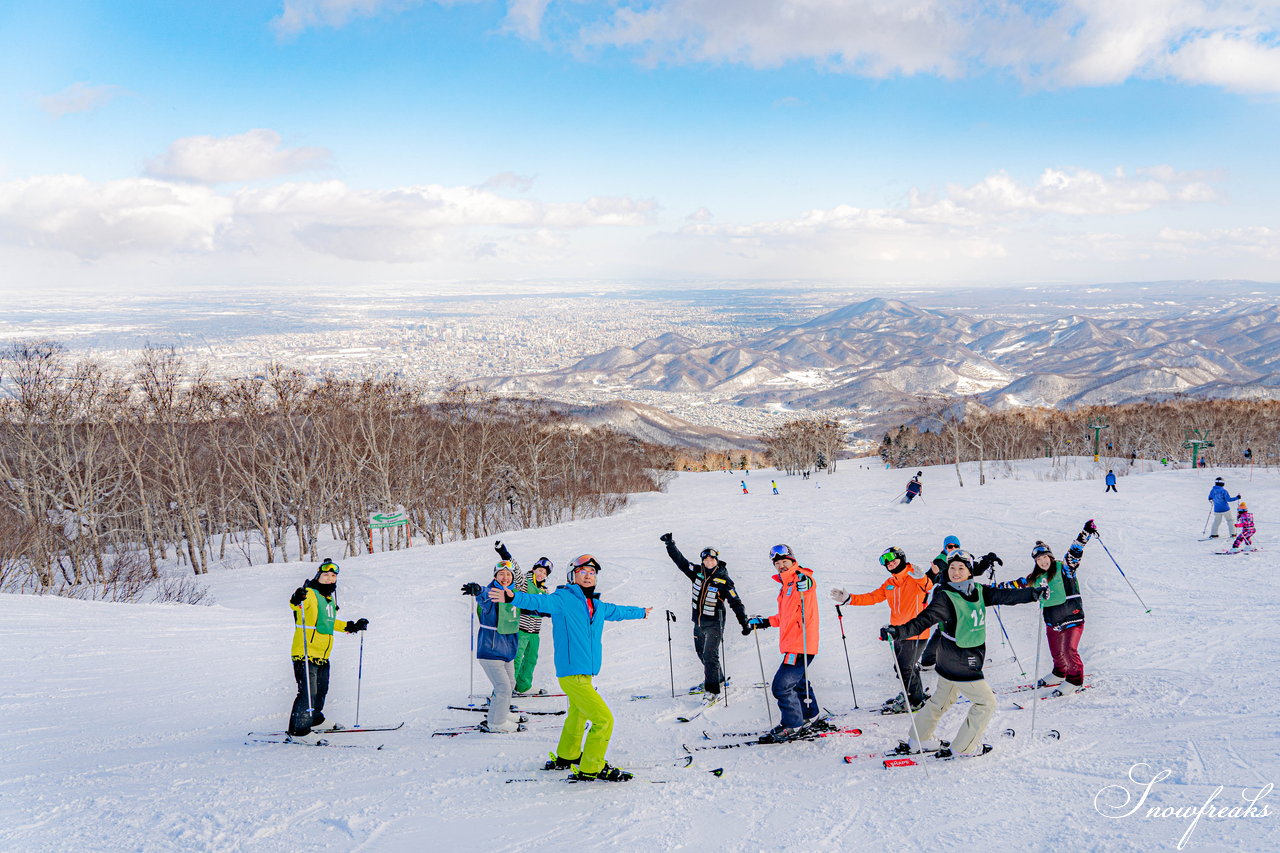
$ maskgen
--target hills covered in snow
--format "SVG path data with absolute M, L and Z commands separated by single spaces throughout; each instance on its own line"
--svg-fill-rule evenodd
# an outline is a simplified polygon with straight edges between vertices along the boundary
M 604 666 L 596 684 L 616 715 L 609 760 L 635 769 L 671 761 L 710 733 L 767 728 L 766 691 L 747 687 L 764 673 L 770 678 L 779 660 L 776 631 L 726 635 L 727 670 L 738 685 L 727 706 L 690 725 L 674 722 L 694 701 L 670 698 L 669 650 L 678 688 L 701 678 L 691 641 L 688 581 L 669 563 L 658 536 L 670 530 L 686 553 L 719 547 L 750 613 L 770 614 L 777 605 L 767 549 L 783 541 L 816 573 L 822 605 L 821 645 L 811 673 L 821 704 L 864 730 L 863 737 L 699 752 L 692 768 L 641 771 L 665 784 L 506 783 L 533 776 L 557 740 L 562 717 L 533 717 L 524 734 L 432 738 L 434 729 L 473 721 L 478 716 L 446 709 L 488 689 L 479 668 L 471 669 L 471 606 L 458 590 L 465 581 L 487 582 L 496 557 L 489 539 L 340 559 L 340 616 L 371 620 L 366 635 L 337 637 L 327 716 L 342 723 L 364 722 L 406 721 L 378 750 L 246 744 L 245 732 L 281 728 L 291 700 L 289 594 L 315 567 L 290 563 L 215 571 L 207 577 L 214 606 L 129 605 L 0 594 L 0 709 L 0 849 L 18 851 L 233 851 L 838 850 L 1165 850 L 1258 851 L 1280 849 L 1280 817 L 1270 785 L 1280 776 L 1280 735 L 1270 681 L 1280 659 L 1267 593 L 1280 516 L 1280 473 L 1265 469 L 1164 470 L 1144 462 L 1122 471 L 1117 494 L 1104 494 L 1100 469 L 1079 459 L 1015 462 L 984 486 L 959 487 L 949 468 L 924 469 L 925 497 L 908 506 L 894 502 L 910 474 L 867 460 L 843 460 L 837 473 L 804 480 L 772 472 L 679 474 L 664 493 L 639 494 L 619 515 L 500 536 L 524 566 L 543 554 L 557 562 L 556 581 L 570 557 L 587 551 L 599 557 L 605 600 L 655 607 L 654 618 L 606 626 Z M 1086 518 L 1096 518 L 1103 538 L 1087 547 L 1081 573 L 1087 619 L 1081 649 L 1093 688 L 1080 696 L 1038 703 L 1035 728 L 1061 732 L 1061 740 L 1031 739 L 1031 715 L 1003 701 L 985 737 L 997 749 L 981 759 L 886 771 L 875 760 L 845 764 L 842 755 L 884 750 L 906 734 L 907 720 L 852 710 L 872 706 L 899 690 L 877 628 L 887 620 L 886 606 L 846 607 L 840 625 L 828 590 L 871 591 L 885 578 L 875 558 L 888 544 L 903 547 L 912 562 L 928 562 L 952 532 L 972 551 L 1000 553 L 999 580 L 1025 574 L 1032 542 L 1042 538 L 1061 553 Z M 996 689 L 1019 683 L 1049 658 L 1036 609 L 1003 607 L 1008 643 L 991 626 L 987 676 Z M 1221 557 L 1201 535 L 1216 474 L 1255 511 L 1263 552 Z M 551 634 L 545 636 L 535 684 L 554 689 Z M 1101 545 L 1105 544 L 1152 611 L 1146 613 Z M 962 705 L 946 715 L 939 732 L 951 736 L 966 710 Z M 563 699 L 519 700 L 526 707 L 558 709 Z M 1193 817 L 1206 804 L 1238 811 Z M 1269 811 L 1245 817 L 1249 795 Z M 723 766 L 720 778 L 698 771 Z

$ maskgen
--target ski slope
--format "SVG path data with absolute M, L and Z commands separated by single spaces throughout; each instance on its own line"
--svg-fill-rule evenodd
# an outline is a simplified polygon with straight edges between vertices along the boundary
M 1030 739 L 1031 714 L 1003 702 L 986 735 L 996 751 L 982 758 L 885 771 L 876 760 L 845 764 L 842 755 L 888 749 L 907 733 L 907 718 L 854 713 L 864 737 L 699 752 L 693 769 L 657 771 L 669 784 L 505 783 L 535 772 L 555 744 L 562 717 L 533 717 L 527 733 L 432 739 L 434 728 L 478 722 L 481 715 L 445 710 L 469 694 L 470 600 L 458 594 L 461 583 L 491 578 L 492 539 L 341 559 L 340 616 L 367 617 L 359 722 L 407 721 L 401 731 L 342 740 L 385 743 L 383 751 L 246 744 L 246 731 L 283 729 L 292 696 L 289 594 L 315 567 L 292 564 L 221 570 L 208 576 L 215 606 L 120 605 L 45 597 L 0 596 L 0 851 L 130 851 L 956 850 L 1280 850 L 1279 799 L 1264 787 L 1280 778 L 1280 728 L 1275 689 L 1280 653 L 1271 573 L 1280 545 L 1280 474 L 1227 469 L 1156 471 L 1120 477 L 1118 494 L 1104 494 L 1102 479 L 1053 479 L 1047 460 L 1022 462 L 982 487 L 968 465 L 962 489 L 950 467 L 925 469 L 925 499 L 908 506 L 892 502 L 912 473 L 854 460 L 808 481 L 759 470 L 740 494 L 740 472 L 681 474 L 663 494 L 640 495 L 619 515 L 500 536 L 524 567 L 545 553 L 561 568 L 579 552 L 598 556 L 605 600 L 656 608 L 652 618 L 606 626 L 604 669 L 596 683 L 617 716 L 609 760 L 623 767 L 675 759 L 706 730 L 767 729 L 765 691 L 744 686 L 761 679 L 755 640 L 727 630 L 727 670 L 739 685 L 724 707 L 691 724 L 673 721 L 696 700 L 670 697 L 665 609 L 671 609 L 676 685 L 684 688 L 702 678 L 692 647 L 688 582 L 668 561 L 658 535 L 669 530 L 687 556 L 718 546 L 751 614 L 776 610 L 768 547 L 784 541 L 817 576 L 823 608 L 821 650 L 810 671 L 820 703 L 834 712 L 850 711 L 853 700 L 830 587 L 869 591 L 884 579 L 876 558 L 888 544 L 903 547 L 912 562 L 928 562 L 952 532 L 976 555 L 992 549 L 1006 560 L 998 580 L 1027 573 L 1032 541 L 1044 538 L 1060 557 L 1086 518 L 1096 518 L 1105 542 L 1153 612 L 1144 610 L 1095 539 L 1080 568 L 1088 620 L 1080 650 L 1096 687 L 1077 696 L 1037 703 L 1036 727 L 1061 731 L 1060 742 Z M 898 691 L 888 648 L 875 638 L 888 606 L 843 608 L 858 704 L 873 708 Z M 1258 523 L 1258 553 L 1220 557 L 1201 535 L 1214 475 L 1247 499 Z M 331 721 L 354 723 L 359 636 L 337 637 L 327 715 Z M 1044 635 L 1036 607 L 1002 609 L 1013 645 L 1028 675 Z M 987 678 L 997 690 L 1024 681 L 994 623 L 989 632 Z M 1202 806 L 1243 806 L 1263 788 L 1253 816 L 1190 818 Z M 536 684 L 555 690 L 550 633 L 546 633 Z M 778 665 L 777 631 L 759 632 L 767 679 Z M 968 706 L 951 709 L 937 733 L 949 739 Z M 562 708 L 563 699 L 516 700 L 534 708 Z M 490 689 L 476 666 L 475 693 Z M 697 770 L 724 766 L 720 779 Z

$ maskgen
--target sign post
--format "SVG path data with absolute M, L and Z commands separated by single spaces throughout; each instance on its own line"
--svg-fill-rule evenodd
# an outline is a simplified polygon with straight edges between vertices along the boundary
M 374 553 L 373 530 L 408 526 L 410 522 L 405 509 L 402 505 L 398 505 L 393 511 L 385 513 L 371 513 L 369 523 L 369 553 Z M 411 535 L 410 531 L 406 529 L 406 537 L 409 547 L 412 547 Z

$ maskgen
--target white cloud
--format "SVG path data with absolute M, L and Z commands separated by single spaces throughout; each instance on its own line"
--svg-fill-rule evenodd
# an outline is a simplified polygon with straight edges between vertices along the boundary
M 341 28 L 355 19 L 372 17 L 384 11 L 395 12 L 419 4 L 422 0 L 285 0 L 280 15 L 271 22 L 273 27 L 280 36 L 291 36 L 305 29 L 322 27 Z
M 365 261 L 419 261 L 482 243 L 521 245 L 542 250 L 564 244 L 563 232 L 600 227 L 648 225 L 657 209 L 653 201 L 595 196 L 580 202 L 547 203 L 524 199 L 511 199 L 477 187 L 412 186 L 383 190 L 355 190 L 338 181 L 294 183 L 222 194 L 206 187 L 138 178 L 97 185 L 79 176 L 45 176 L 0 185 L 0 241 L 65 251 L 86 259 L 118 252 L 228 252 L 303 248 L 323 255 Z
M 957 77 L 992 69 L 1009 71 L 1028 81 L 1051 86 L 1111 85 L 1133 78 L 1164 78 L 1243 91 L 1280 92 L 1280 3 L 1249 0 L 1004 0 L 734 0 L 657 0 L 641 5 L 588 2 L 564 4 L 564 15 L 577 14 L 576 40 L 583 45 L 636 50 L 646 62 L 730 62 L 770 68 L 794 61 L 810 62 L 827 69 L 873 77 L 921 74 Z M 509 0 L 508 29 L 529 38 L 540 38 L 546 0 Z
M 92 111 L 121 96 L 129 93 L 122 87 L 110 84 L 93 85 L 87 82 L 77 82 L 60 92 L 40 98 L 40 105 L 43 110 L 56 117 Z
M 256 181 L 328 166 L 331 154 L 327 149 L 315 147 L 281 149 L 281 135 L 269 129 L 253 129 L 242 134 L 225 137 L 199 136 L 187 137 L 174 141 L 165 153 L 149 162 L 146 167 L 147 174 L 153 177 L 212 184 L 228 182 Z
M 482 189 L 512 189 L 519 192 L 526 192 L 532 189 L 536 177 L 517 174 L 513 172 L 504 172 L 491 177 L 480 185 Z

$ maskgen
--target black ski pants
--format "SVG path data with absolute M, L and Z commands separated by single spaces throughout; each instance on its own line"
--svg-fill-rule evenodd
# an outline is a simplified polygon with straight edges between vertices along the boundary
M 920 675 L 920 657 L 928 641 L 917 639 L 898 640 L 894 644 L 896 668 L 906 686 L 907 696 L 909 702 L 914 705 L 918 705 L 926 701 Z
M 723 680 L 720 657 L 723 634 L 723 626 L 719 621 L 713 622 L 700 622 L 694 626 L 694 643 L 696 652 L 704 667 L 704 689 L 707 693 L 718 694 Z
M 324 718 L 322 712 L 329 685 L 330 667 L 327 662 L 293 660 L 294 675 L 297 686 L 297 693 L 292 708 L 288 728 L 289 735 L 301 736 L 309 733 L 313 726 L 320 724 Z M 309 686 L 306 674 L 309 669 Z

